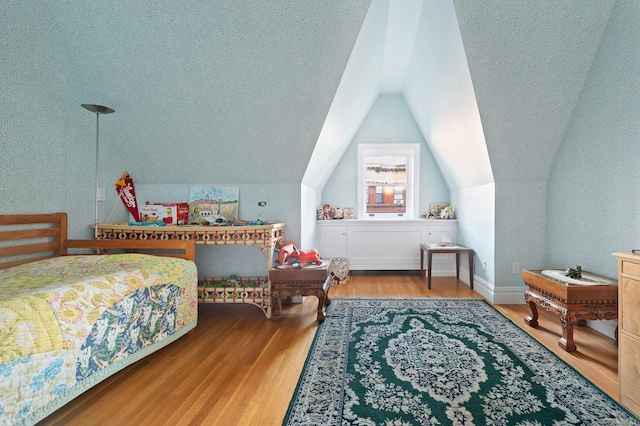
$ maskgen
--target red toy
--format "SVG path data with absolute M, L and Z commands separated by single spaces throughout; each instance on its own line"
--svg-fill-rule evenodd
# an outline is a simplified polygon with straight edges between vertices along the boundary
M 291 242 L 287 242 L 280 250 L 278 263 L 281 265 L 291 264 L 289 265 L 297 264 L 301 267 L 308 263 L 315 264 L 321 264 L 322 260 L 318 251 L 314 249 L 305 249 L 301 250 L 296 248 L 296 246 Z

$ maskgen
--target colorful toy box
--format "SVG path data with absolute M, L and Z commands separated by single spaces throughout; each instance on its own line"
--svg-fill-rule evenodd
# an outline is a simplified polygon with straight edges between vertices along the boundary
M 172 224 L 184 225 L 188 223 L 189 210 L 189 203 L 153 203 L 158 206 L 171 207 L 175 208 L 175 215 L 174 213 L 175 223 Z
M 140 212 L 140 222 L 161 222 L 167 225 L 173 225 L 186 224 L 188 216 L 188 203 L 154 203 L 153 205 L 147 204 L 141 207 Z

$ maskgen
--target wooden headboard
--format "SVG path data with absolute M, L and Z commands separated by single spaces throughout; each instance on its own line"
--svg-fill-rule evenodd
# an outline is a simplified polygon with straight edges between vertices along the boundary
M 61 213 L 46 214 L 0 215 L 0 269 L 47 258 L 69 254 L 70 249 L 93 249 L 101 251 L 111 250 L 142 251 L 157 255 L 177 257 L 195 261 L 195 240 L 90 240 L 68 239 L 67 213 Z

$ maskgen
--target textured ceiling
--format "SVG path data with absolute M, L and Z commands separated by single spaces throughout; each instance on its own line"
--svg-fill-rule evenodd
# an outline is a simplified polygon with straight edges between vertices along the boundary
M 135 165 L 136 179 L 142 183 L 191 183 L 201 181 L 224 183 L 301 183 L 317 141 L 324 137 L 341 144 L 350 139 L 379 93 L 392 92 L 400 87 L 420 128 L 452 187 L 486 183 L 487 168 L 472 173 L 474 153 L 465 157 L 464 141 L 484 140 L 495 181 L 526 181 L 546 179 L 608 21 L 614 1 L 589 1 L 481 2 L 471 0 L 408 2 L 403 10 L 393 8 L 397 1 L 287 1 L 85 2 L 77 0 L 46 0 L 47 14 L 53 21 L 52 39 L 75 75 L 69 77 L 74 103 L 104 103 L 117 111 L 109 117 L 103 166 L 116 174 Z M 446 39 L 425 22 L 442 23 L 439 12 L 454 13 L 460 28 L 449 26 Z M 460 46 L 453 61 L 442 48 L 436 63 L 430 55 L 440 41 Z M 436 72 L 441 61 L 465 67 L 453 79 L 449 68 Z M 350 104 L 339 115 L 331 112 L 337 101 Z M 408 61 L 407 82 L 400 84 L 405 68 L 390 66 Z M 419 45 L 407 47 L 407 39 L 419 40 Z M 167 157 L 177 166 L 167 168 Z M 454 44 L 457 31 L 461 44 Z M 394 62 L 385 66 L 384 57 Z
M 496 182 L 546 182 L 554 160 L 599 47 L 616 0 L 561 0 L 480 2 L 473 0 L 454 0 L 464 46 L 483 126 L 486 141 Z
M 318 1 L 286 1 L 86 2 L 75 0 L 55 0 L 46 3 L 59 30 L 50 36 L 62 38 L 75 73 L 77 103 L 97 103 L 111 106 L 117 112 L 104 120 L 104 168 L 119 170 L 134 167 L 138 182 L 189 183 L 202 181 L 222 183 L 300 183 L 303 174 L 368 8 L 369 2 Z M 287 173 L 271 173 L 272 168 L 283 168 L 285 154 Z M 168 167 L 167 154 L 177 167 Z M 163 172 L 159 175 L 157 165 L 163 165 Z

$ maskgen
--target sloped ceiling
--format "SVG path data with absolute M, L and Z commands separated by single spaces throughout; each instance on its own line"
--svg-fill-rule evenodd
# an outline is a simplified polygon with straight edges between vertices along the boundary
M 456 13 L 452 1 L 424 0 L 419 28 L 415 40 L 412 58 L 407 74 L 403 94 L 426 141 L 439 166 L 450 190 L 479 186 L 494 182 L 493 174 L 473 85 L 456 17 Z
M 389 2 L 385 0 L 373 0 L 356 42 L 325 120 L 303 178 L 302 184 L 315 189 L 323 188 L 379 94 L 386 42 L 389 10 Z
M 488 150 L 496 182 L 546 182 L 555 158 L 607 26 L 615 0 L 562 1 L 552 0 L 481 2 L 473 0 L 454 0 L 455 8 L 485 135 Z
M 369 6 L 368 1 L 247 1 L 243 0 L 199 1 L 88 2 L 77 0 L 45 0 L 56 29 L 50 36 L 63 40 L 75 71 L 74 102 L 104 104 L 117 111 L 101 120 L 102 176 L 130 169 L 139 183 L 300 183 Z
M 87 2 L 76 0 L 44 0 L 56 29 L 50 35 L 68 48 L 65 53 L 75 69 L 73 91 L 79 103 L 101 103 L 117 110 L 108 119 L 103 167 L 119 175 L 122 170 L 136 166 L 136 181 L 159 183 L 201 183 L 203 170 L 207 172 L 207 181 L 219 183 L 309 183 L 321 185 L 380 93 L 401 90 L 451 189 L 496 181 L 525 181 L 546 179 L 608 20 L 614 0 L 509 2 L 481 2 L 474 0 L 273 1 Z M 408 68 L 395 66 L 408 61 Z M 413 47 L 405 45 L 413 37 Z
M 494 182 L 472 84 L 452 2 L 439 0 L 374 0 L 365 21 L 305 175 L 303 184 L 321 189 L 379 94 L 402 94 L 440 167 L 449 188 L 469 187 Z
M 322 185 L 361 122 L 355 117 L 364 117 L 379 93 L 402 93 L 440 167 L 450 190 L 500 181 L 507 182 L 546 182 L 558 149 L 598 47 L 615 1 L 593 1 L 587 2 L 546 0 L 533 2 L 480 2 L 473 0 L 442 1 L 438 0 L 374 0 L 372 4 L 305 176 L 305 183 L 310 186 L 315 182 Z M 386 50 L 381 49 L 380 33 L 384 33 Z M 351 119 L 337 126 L 338 119 L 346 116 Z

